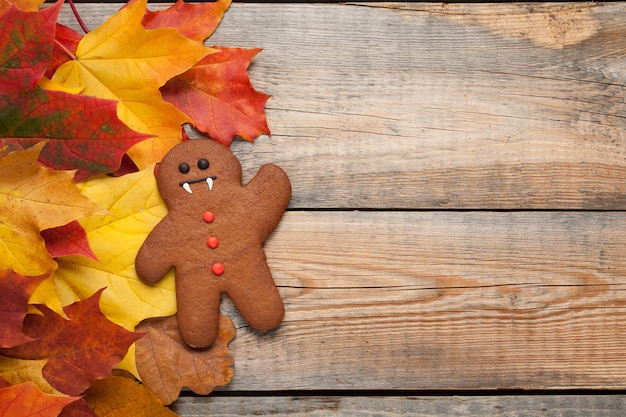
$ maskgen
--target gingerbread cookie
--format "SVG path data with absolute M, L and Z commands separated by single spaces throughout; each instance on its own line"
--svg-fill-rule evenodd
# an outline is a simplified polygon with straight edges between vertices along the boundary
M 140 278 L 147 283 L 156 283 L 174 266 L 175 274 L 179 329 L 185 342 L 191 346 L 199 348 L 210 346 L 216 338 L 221 294 L 226 293 L 251 327 L 260 330 L 270 330 L 278 326 L 284 317 L 284 306 L 270 272 L 262 245 L 278 224 L 288 204 L 291 193 L 290 181 L 282 169 L 272 164 L 262 166 L 256 176 L 243 187 L 241 164 L 228 148 L 212 140 L 196 139 L 186 141 L 172 148 L 158 167 L 156 174 L 158 188 L 170 211 L 149 235 L 137 254 L 136 270 Z

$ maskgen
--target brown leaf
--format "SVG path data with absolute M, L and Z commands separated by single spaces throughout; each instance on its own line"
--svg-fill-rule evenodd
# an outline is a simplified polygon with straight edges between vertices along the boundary
M 227 348 L 228 343 L 235 337 L 236 330 L 232 321 L 227 316 L 220 316 L 217 340 L 209 349 L 194 349 L 184 343 L 179 333 L 176 315 L 166 318 L 146 320 L 137 327 L 137 331 L 146 332 L 145 336 L 136 342 L 136 355 L 137 367 L 144 384 L 150 388 L 166 405 L 170 404 L 178 398 L 181 388 L 184 386 L 201 395 L 209 394 L 216 386 L 222 386 L 228 384 L 234 372 L 234 361 L 232 355 Z
M 122 377 L 110 377 L 96 381 L 85 393 L 85 401 L 92 409 L 98 417 L 173 417 L 178 415 L 165 407 L 154 393 L 150 392 L 146 387 L 133 380 Z

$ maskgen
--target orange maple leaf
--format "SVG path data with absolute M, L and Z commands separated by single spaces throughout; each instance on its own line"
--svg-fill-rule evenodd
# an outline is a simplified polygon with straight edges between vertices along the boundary
M 136 328 L 146 332 L 146 336 L 137 342 L 136 351 L 137 367 L 143 381 L 167 406 L 177 399 L 182 388 L 187 387 L 198 394 L 204 395 L 208 394 L 217 386 L 222 386 L 228 384 L 234 372 L 233 364 L 234 360 L 232 355 L 227 348 L 228 343 L 235 337 L 236 330 L 232 321 L 227 317 L 222 315 L 219 320 L 218 335 L 216 341 L 209 349 L 198 349 L 190 348 L 182 339 L 179 332 L 176 316 L 171 316 L 166 318 L 146 320 Z
M 43 369 L 43 377 L 56 389 L 68 395 L 79 395 L 97 379 L 111 375 L 112 368 L 123 358 L 130 345 L 143 335 L 130 332 L 108 320 L 99 310 L 100 290 L 91 297 L 62 308 L 70 320 L 67 320 L 43 305 L 36 306 L 42 314 L 29 314 L 24 321 L 24 334 L 36 340 L 9 349 L 1 349 L 0 353 L 6 356 L 21 359 L 49 359 Z
M 0 389 L 0 417 L 20 417 L 24 416 L 41 417 L 52 417 L 57 416 L 66 405 L 79 399 L 75 397 L 63 397 L 48 395 L 39 390 L 35 384 L 31 382 L 25 383 Z

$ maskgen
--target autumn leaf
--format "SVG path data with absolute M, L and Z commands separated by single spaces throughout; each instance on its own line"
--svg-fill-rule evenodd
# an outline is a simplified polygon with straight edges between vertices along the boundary
M 164 407 L 157 397 L 142 385 L 135 381 L 128 378 L 120 377 L 110 377 L 95 382 L 85 393 L 85 401 L 94 411 L 97 416 L 102 417 L 174 417 L 178 415 Z
M 35 288 L 46 276 L 33 277 L 29 277 L 18 274 L 10 270 L 0 271 L 0 348 L 5 348 L 14 346 L 31 341 L 33 340 L 23 334 L 22 330 L 24 317 L 26 316 L 28 309 L 28 300 Z
M 111 322 L 99 311 L 99 304 L 102 290 L 88 298 L 63 308 L 69 320 L 65 319 L 43 305 L 36 306 L 42 314 L 29 314 L 24 321 L 24 334 L 36 340 L 11 348 L 0 350 L 1 354 L 19 359 L 49 359 L 43 369 L 43 377 L 56 389 L 68 395 L 79 395 L 97 379 L 111 375 L 111 370 L 123 357 L 131 344 L 142 335 L 130 332 Z
M 119 166 L 121 157 L 132 145 L 149 137 L 131 130 L 118 119 L 116 113 L 117 102 L 85 97 L 61 91 L 49 91 L 38 87 L 50 59 L 53 47 L 56 18 L 62 1 L 52 6 L 39 12 L 23 12 L 13 6 L 1 16 L 0 47 L 0 147 L 6 146 L 10 151 L 28 148 L 45 139 L 47 143 L 40 155 L 40 163 L 55 169 L 78 169 L 76 179 L 81 180 L 91 176 L 116 170 Z
M 20 275 L 38 276 L 51 271 L 57 266 L 47 250 L 43 238 L 39 235 L 42 230 L 64 225 L 78 218 L 102 211 L 78 191 L 72 180 L 73 171 L 52 171 L 39 165 L 37 160 L 44 142 L 23 151 L 12 152 L 0 159 L 0 269 L 12 269 Z
M 260 52 L 260 49 L 217 48 L 221 51 L 206 57 L 185 73 L 172 79 L 161 89 L 164 99 L 170 102 L 191 118 L 194 126 L 201 131 L 206 133 L 213 139 L 228 146 L 236 135 L 252 142 L 257 135 L 270 134 L 263 108 L 269 96 L 254 89 L 248 77 L 247 69 L 253 57 Z
M 178 1 L 166 9 L 153 12 L 147 9 L 142 21 L 142 25 L 147 29 L 167 28 L 168 27 L 177 29 L 182 35 L 199 43 L 201 43 L 213 33 L 222 19 L 225 12 L 231 4 L 231 0 L 217 0 L 213 2 L 193 3 L 186 3 L 182 0 Z M 127 4 L 132 4 L 135 0 Z
M 85 401 L 83 397 L 77 401 L 71 403 L 66 406 L 59 415 L 59 417 L 98 417 L 89 406 Z M 127 417 L 135 417 L 130 415 Z
M 46 365 L 47 359 L 41 360 L 24 360 L 0 356 L 0 377 L 7 381 L 12 385 L 17 385 L 26 382 L 33 382 L 44 393 L 56 395 L 64 395 L 50 385 L 48 381 L 43 376 L 43 367 Z
M 44 1 L 42 0 L 8 0 L 3 3 L 11 4 L 15 4 L 20 10 L 25 11 L 38 11 L 41 5 Z
M 76 58 L 60 66 L 51 79 L 67 88 L 82 88 L 82 94 L 101 98 L 120 100 L 117 110 L 118 117 L 131 128 L 154 137 L 127 152 L 140 169 L 160 160 L 170 147 L 181 141 L 181 125 L 188 121 L 187 117 L 170 104 L 162 100 L 158 89 L 170 78 L 185 71 L 206 55 L 215 51 L 182 36 L 177 30 L 169 28 L 165 29 L 146 30 L 140 23 L 145 13 L 146 0 L 140 0 L 116 13 L 100 26 L 83 37 L 76 50 Z
M 67 53 L 75 54 L 78 45 L 83 36 L 74 30 L 64 25 L 57 23 L 55 34 L 55 40 L 50 62 L 46 69 L 45 76 L 51 78 L 58 67 L 66 62 L 70 61 L 72 57 Z
M 46 247 L 52 258 L 63 256 L 79 255 L 96 260 L 97 258 L 90 247 L 85 230 L 78 221 L 72 221 L 66 225 L 44 230 L 40 234 L 45 242 Z
M 25 416 L 40 417 L 51 417 L 58 416 L 62 409 L 67 405 L 77 400 L 79 398 L 69 397 L 62 397 L 49 395 L 40 391 L 35 384 L 31 382 L 20 384 L 0 389 L 0 417 L 21 417 Z
M 182 388 L 186 386 L 198 394 L 205 395 L 213 391 L 214 387 L 228 384 L 234 372 L 232 355 L 227 348 L 228 343 L 235 337 L 236 330 L 232 321 L 227 317 L 222 315 L 219 320 L 218 335 L 214 344 L 208 349 L 195 349 L 188 346 L 182 339 L 179 332 L 176 316 L 159 319 L 152 319 L 144 322 L 137 327 L 138 331 L 146 332 L 146 336 L 137 342 L 136 353 L 137 366 L 143 382 L 166 404 L 170 404 L 177 399 Z
M 3 94 L 9 92 L 13 93 L 34 88 L 40 77 L 44 72 L 48 63 L 48 58 L 51 53 L 55 23 L 63 1 L 59 1 L 49 8 L 36 12 L 23 12 L 14 4 L 0 16 L 1 27 L 0 32 L 0 87 Z M 0 106 L 1 110 L 5 106 Z
M 86 297 L 102 287 L 108 287 L 102 296 L 101 310 L 109 319 L 132 331 L 140 321 L 150 317 L 168 316 L 176 313 L 175 285 L 173 272 L 156 285 L 147 285 L 140 280 L 136 273 L 134 263 L 137 252 L 150 231 L 167 213 L 167 208 L 158 193 L 152 167 L 120 177 L 101 177 L 79 184 L 83 194 L 110 212 L 110 215 L 93 215 L 80 220 L 87 233 L 90 244 L 99 261 L 95 261 L 79 256 L 56 258 L 60 268 L 54 273 L 61 303 L 66 304 Z M 119 367 L 137 375 L 134 357 L 131 352 Z

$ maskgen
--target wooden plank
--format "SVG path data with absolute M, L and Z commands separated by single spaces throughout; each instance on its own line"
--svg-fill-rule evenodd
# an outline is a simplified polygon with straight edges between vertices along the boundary
M 265 49 L 255 60 L 251 70 L 254 86 L 272 95 L 267 111 L 272 138 L 261 138 L 254 147 L 243 142 L 234 146 L 250 176 L 261 163 L 276 162 L 287 170 L 295 186 L 291 208 L 504 208 L 626 209 L 626 134 L 624 88 L 626 5 L 620 2 L 543 4 L 528 3 L 476 4 L 391 3 L 341 4 L 233 4 L 209 44 Z M 79 4 L 89 27 L 94 27 L 119 7 L 112 4 Z M 66 7 L 60 20 L 69 24 L 73 19 Z
M 304 397 L 300 396 L 278 397 L 238 397 L 182 398 L 171 408 L 183 417 L 211 416 L 216 417 L 246 416 L 303 417 L 320 417 L 325 416 L 348 417 L 376 416 L 383 417 L 401 416 L 423 417 L 486 416 L 519 417 L 566 416 L 571 417 L 622 417 L 626 404 L 626 398 L 622 395 L 540 396 L 536 395 L 522 396 L 510 396 L 477 396 L 431 397 L 419 396 L 397 397 Z
M 289 212 L 267 245 L 268 259 L 286 304 L 286 319 L 278 330 L 265 334 L 251 331 L 226 299 L 223 304 L 224 312 L 235 320 L 239 333 L 230 346 L 236 360 L 236 374 L 225 390 L 242 391 L 397 389 L 565 389 L 569 388 L 620 389 L 626 388 L 626 284 L 623 279 L 626 268 L 626 212 Z

